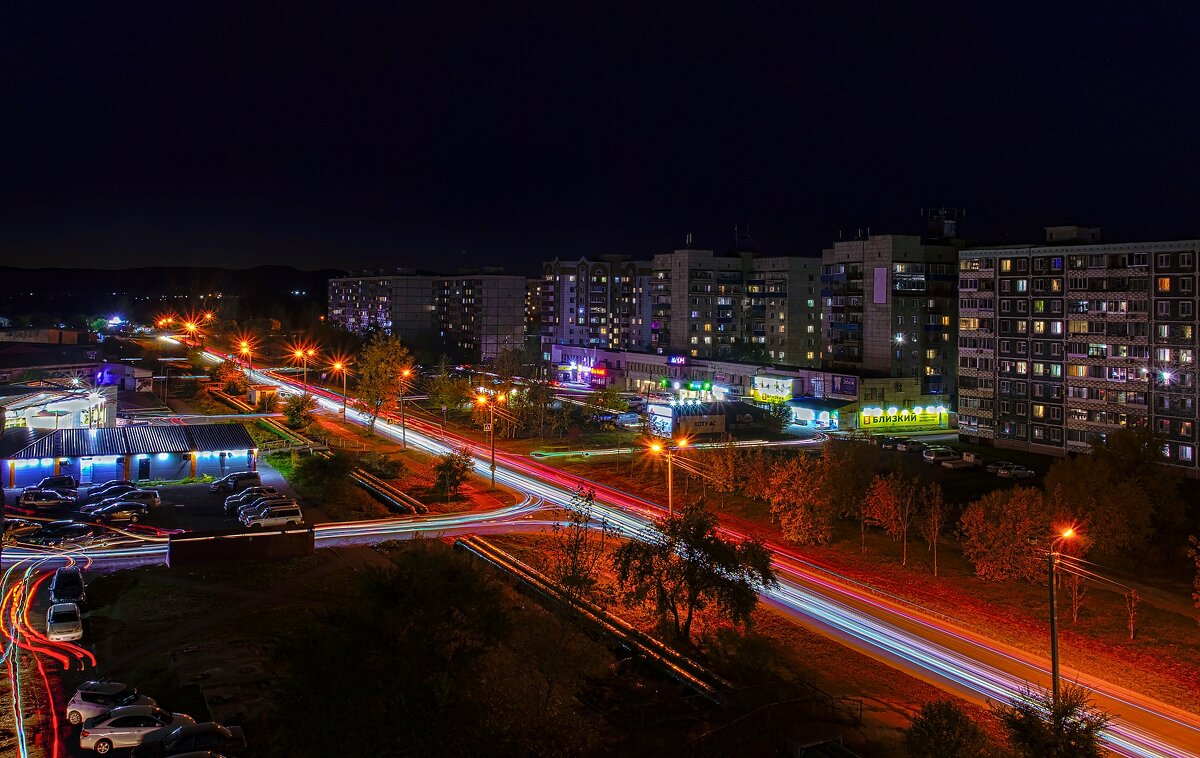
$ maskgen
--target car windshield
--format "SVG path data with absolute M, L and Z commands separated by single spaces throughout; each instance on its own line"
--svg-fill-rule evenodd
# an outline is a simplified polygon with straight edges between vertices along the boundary
M 51 623 L 67 623 L 79 621 L 79 616 L 77 611 L 73 609 L 63 609 L 52 612 L 51 617 Z
M 130 704 L 139 697 L 138 692 L 133 687 L 128 687 L 123 690 L 113 695 L 115 701 L 122 705 Z
M 81 584 L 81 580 L 77 575 L 67 574 L 62 574 L 56 583 L 57 589 L 64 590 L 75 590 L 80 588 Z

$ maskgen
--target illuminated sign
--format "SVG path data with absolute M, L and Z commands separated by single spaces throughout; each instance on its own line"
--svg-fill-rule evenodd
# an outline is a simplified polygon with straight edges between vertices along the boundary
M 591 373 L 596 376 L 602 376 L 606 375 L 606 368 L 597 366 L 591 368 Z
M 723 433 L 726 429 L 725 416 L 721 415 L 682 415 L 676 418 L 676 432 L 686 435 L 694 435 Z
M 669 356 L 668 361 L 669 365 L 687 365 L 687 357 L 682 355 L 678 355 L 676 356 Z
M 688 385 L 688 389 L 694 391 L 710 391 L 712 388 L 712 383 L 708 381 L 691 381 Z
M 947 409 L 941 405 L 924 407 L 900 408 L 893 406 L 886 408 L 877 407 L 863 408 L 860 412 L 860 428 L 883 429 L 905 429 L 938 428 L 942 426 Z

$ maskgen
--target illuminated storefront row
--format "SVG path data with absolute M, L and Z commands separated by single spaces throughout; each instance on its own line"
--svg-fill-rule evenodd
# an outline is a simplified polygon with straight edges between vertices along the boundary
M 885 408 L 876 406 L 862 408 L 859 413 L 859 429 L 868 432 L 909 431 L 932 430 L 948 428 L 949 422 L 949 413 L 944 405 L 917 406 L 903 408 L 891 406 Z

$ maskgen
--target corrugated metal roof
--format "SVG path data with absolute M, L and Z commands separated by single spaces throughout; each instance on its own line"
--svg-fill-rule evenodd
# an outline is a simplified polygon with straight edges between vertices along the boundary
M 257 447 L 250 435 L 243 425 L 239 423 L 225 423 L 221 424 L 191 425 L 184 427 L 191 438 L 193 445 L 191 449 L 198 452 L 211 451 L 222 451 L 249 450 Z
M 124 455 L 130 452 L 122 428 L 95 428 L 91 429 L 71 428 L 58 431 L 61 448 L 61 457 L 98 456 Z
M 255 449 L 256 445 L 246 429 L 239 423 L 157 426 L 131 426 L 112 428 L 47 430 L 23 428 L 7 428 L 0 437 L 0 460 L 27 460 L 45 458 L 96 456 L 112 456 L 138 454 L 234 451 Z
M 129 453 L 177 453 L 188 452 L 192 449 L 184 426 L 137 426 L 123 428 L 126 438 Z
M 18 458 L 20 453 L 41 439 L 52 435 L 54 430 L 34 429 L 23 427 L 5 428 L 0 436 L 0 459 Z

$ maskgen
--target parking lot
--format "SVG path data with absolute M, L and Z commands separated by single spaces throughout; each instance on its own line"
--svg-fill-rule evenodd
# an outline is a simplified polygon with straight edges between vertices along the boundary
M 158 489 L 161 499 L 161 505 L 150 510 L 149 516 L 132 527 L 125 524 L 115 525 L 120 529 L 135 532 L 145 529 L 203 531 L 234 528 L 238 526 L 236 519 L 223 514 L 223 503 L 229 492 L 211 493 L 208 484 L 158 485 L 147 483 L 145 489 Z M 16 509 L 13 505 L 22 490 L 16 489 L 4 489 L 5 515 L 34 520 L 72 519 L 86 523 L 88 519 L 75 507 L 61 507 L 30 512 Z M 295 496 L 287 482 L 276 471 L 265 464 L 260 464 L 259 469 L 264 485 L 272 486 L 284 493 Z M 85 501 L 89 490 L 99 485 L 79 487 L 79 503 Z

